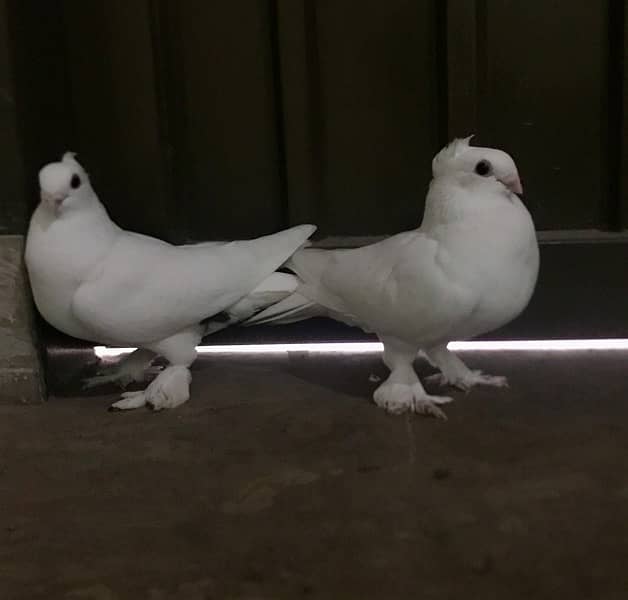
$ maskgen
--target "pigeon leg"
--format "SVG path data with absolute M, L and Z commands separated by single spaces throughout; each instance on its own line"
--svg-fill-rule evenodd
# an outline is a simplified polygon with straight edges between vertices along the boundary
M 480 370 L 470 370 L 459 357 L 447 349 L 446 344 L 432 349 L 426 352 L 429 361 L 441 370 L 440 374 L 432 375 L 429 379 L 437 382 L 443 385 L 450 385 L 458 388 L 462 390 L 467 391 L 476 385 L 485 385 L 499 387 L 507 387 L 508 383 L 506 377 L 483 374 Z
M 118 363 L 106 366 L 98 372 L 95 376 L 83 379 L 83 390 L 110 383 L 116 383 L 125 389 L 130 383 L 144 381 L 150 373 L 157 372 L 150 368 L 155 356 L 154 352 L 144 349 L 138 349 L 121 359 Z
M 439 405 L 451 402 L 453 398 L 442 396 L 433 396 L 426 393 L 413 367 L 413 362 L 417 353 L 417 349 L 394 338 L 381 338 L 384 345 L 384 353 L 383 360 L 391 372 L 389 377 L 375 390 L 373 397 L 376 404 L 392 414 L 400 414 L 407 411 L 427 415 L 446 420 L 446 416 Z
M 198 356 L 195 347 L 201 339 L 203 327 L 199 326 L 181 332 L 162 341 L 150 346 L 150 350 L 166 358 L 170 363 L 148 386 L 145 390 L 138 392 L 127 392 L 122 394 L 122 399 L 111 406 L 111 410 L 123 410 L 137 408 L 146 405 L 157 411 L 167 408 L 174 408 L 186 402 L 189 398 L 189 388 L 191 381 L 190 366 Z

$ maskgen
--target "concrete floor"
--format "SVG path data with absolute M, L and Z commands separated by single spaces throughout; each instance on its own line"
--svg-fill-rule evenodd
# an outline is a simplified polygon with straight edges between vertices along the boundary
M 466 354 L 468 364 L 510 377 L 510 390 L 476 389 L 468 395 L 455 392 L 456 402 L 447 407 L 448 423 L 412 416 L 390 417 L 368 401 L 375 384 L 368 381 L 369 373 L 385 374 L 377 356 L 267 359 L 212 357 L 195 364 L 192 400 L 173 412 L 110 413 L 105 410 L 114 396 L 53 399 L 43 406 L 0 406 L 0 597 L 4 599 L 168 600 L 306 598 L 459 599 L 626 599 L 628 592 L 628 355 L 619 352 L 574 355 Z

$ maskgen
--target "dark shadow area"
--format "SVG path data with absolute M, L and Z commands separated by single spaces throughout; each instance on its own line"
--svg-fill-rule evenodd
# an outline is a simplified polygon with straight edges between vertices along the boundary
M 3 597 L 33 600 L 78 597 L 129 599 L 262 598 L 470 598 L 620 600 L 628 587 L 625 558 L 628 548 L 628 489 L 625 475 L 628 452 L 627 352 L 575 353 L 468 353 L 463 356 L 470 366 L 510 377 L 510 389 L 475 388 L 468 394 L 455 392 L 446 423 L 410 415 L 391 417 L 371 403 L 369 373 L 380 368 L 377 357 L 304 357 L 258 360 L 214 356 L 195 367 L 191 401 L 174 411 L 110 413 L 105 410 L 116 396 L 60 398 L 41 406 L 0 406 L 0 494 L 2 506 L 0 557 Z

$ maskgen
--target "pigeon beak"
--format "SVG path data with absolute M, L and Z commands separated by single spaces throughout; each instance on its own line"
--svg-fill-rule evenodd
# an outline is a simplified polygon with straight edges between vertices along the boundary
M 65 197 L 51 194 L 42 190 L 40 194 L 41 199 L 44 203 L 48 204 L 51 209 L 56 213 L 58 213 L 62 203 L 65 199 Z
M 523 189 L 518 174 L 516 174 L 503 180 L 502 183 L 509 189 L 513 192 L 519 195 L 523 195 Z

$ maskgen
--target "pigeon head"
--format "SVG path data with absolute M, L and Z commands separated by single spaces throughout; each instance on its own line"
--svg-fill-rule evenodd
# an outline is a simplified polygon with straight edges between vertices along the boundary
M 63 211 L 88 205 L 93 202 L 94 194 L 87 174 L 71 152 L 66 152 L 63 156 L 61 162 L 50 163 L 42 168 L 39 173 L 40 193 L 41 201 L 48 206 L 58 217 Z
M 506 153 L 498 149 L 470 146 L 469 142 L 473 136 L 461 139 L 456 139 L 437 154 L 433 160 L 432 165 L 433 177 L 438 177 L 461 172 L 473 174 L 479 177 L 492 178 L 500 182 L 512 192 L 519 194 L 523 193 L 518 171 L 513 159 Z

